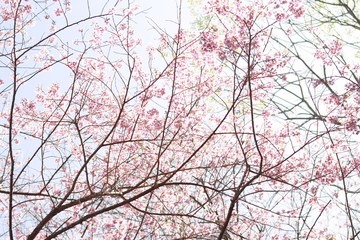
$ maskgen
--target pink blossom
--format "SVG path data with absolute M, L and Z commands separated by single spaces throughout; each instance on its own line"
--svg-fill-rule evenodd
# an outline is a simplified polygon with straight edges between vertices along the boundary
M 58 7 L 55 11 L 55 15 L 57 16 L 61 16 L 63 14 L 63 10 L 59 8 Z

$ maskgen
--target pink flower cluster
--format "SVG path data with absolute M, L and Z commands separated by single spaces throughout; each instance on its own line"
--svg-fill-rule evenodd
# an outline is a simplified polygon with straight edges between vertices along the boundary
M 200 41 L 202 46 L 202 50 L 206 52 L 212 52 L 218 49 L 218 44 L 216 43 L 216 39 L 219 37 L 214 33 L 216 32 L 209 30 L 211 31 L 202 32 L 200 36 Z

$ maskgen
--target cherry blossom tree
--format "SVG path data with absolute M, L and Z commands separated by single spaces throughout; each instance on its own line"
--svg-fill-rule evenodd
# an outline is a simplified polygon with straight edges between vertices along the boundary
M 317 134 L 321 132 L 327 132 L 323 139 L 323 144 L 313 156 L 317 164 L 327 165 L 327 170 L 317 165 L 315 173 L 321 184 L 317 185 L 318 199 L 329 199 L 329 206 L 333 205 L 331 210 L 336 217 L 342 215 L 347 219 L 336 224 L 339 229 L 346 229 L 347 233 L 345 239 L 358 239 L 360 233 L 357 227 L 359 223 L 357 195 L 359 194 L 358 184 L 359 178 L 359 111 L 359 46 L 357 42 L 359 35 L 358 1 L 314 1 L 306 2 L 307 11 L 301 21 L 291 21 L 291 33 L 277 42 L 288 51 L 293 61 L 289 66 L 288 83 L 284 84 L 278 83 L 278 90 L 272 100 L 280 111 L 284 118 L 297 123 L 303 130 Z M 287 99 L 283 97 L 286 92 L 293 96 Z
M 329 34 L 326 24 L 343 23 L 346 17 L 327 14 L 325 7 L 299 1 L 271 0 L 235 1 L 208 0 L 192 3 L 197 21 L 192 28 L 185 28 L 183 13 L 185 9 L 181 0 L 177 1 L 176 20 L 170 23 L 174 33 L 155 21 L 148 20 L 152 30 L 158 37 L 150 42 L 139 28 L 147 12 L 138 1 L 107 1 L 100 5 L 95 1 L 70 1 L 0 0 L 1 21 L 0 28 L 1 65 L 0 86 L 1 107 L 0 198 L 1 238 L 22 239 L 359 239 L 360 221 L 357 185 L 359 181 L 359 64 L 343 52 L 346 47 L 357 46 L 355 41 Z M 345 9 L 355 21 L 358 15 L 352 3 L 318 2 Z

